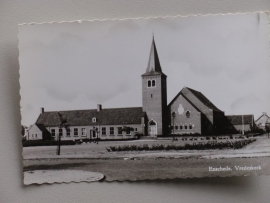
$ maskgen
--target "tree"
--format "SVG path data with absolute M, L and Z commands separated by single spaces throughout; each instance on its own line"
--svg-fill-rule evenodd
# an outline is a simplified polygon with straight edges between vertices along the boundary
M 24 136 L 25 134 L 25 126 L 21 125 L 21 135 Z
M 69 125 L 67 121 L 67 118 L 63 116 L 60 112 L 58 112 L 58 116 L 59 126 L 58 124 L 59 129 L 61 129 L 65 128 L 67 132 L 69 129 Z M 61 143 L 61 136 L 62 135 L 58 134 L 58 148 L 57 155 L 60 155 Z
M 270 127 L 269 125 L 270 123 L 265 123 L 265 130 L 268 134 L 268 137 L 269 139 Z

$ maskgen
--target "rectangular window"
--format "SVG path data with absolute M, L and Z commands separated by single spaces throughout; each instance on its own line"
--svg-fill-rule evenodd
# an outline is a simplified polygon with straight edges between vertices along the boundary
M 106 127 L 102 127 L 102 135 L 106 135 Z
M 183 128 L 182 124 L 181 126 L 180 124 L 180 130 L 184 129 Z
M 187 125 L 185 125 L 185 129 L 187 129 Z
M 110 135 L 114 135 L 114 127 L 110 127 Z
M 36 133 L 36 137 L 37 139 L 37 135 Z
M 178 126 L 176 124 L 175 129 L 178 130 Z
M 122 128 L 120 127 L 118 127 L 118 135 L 122 135 Z
M 137 132 L 139 130 L 136 128 L 134 128 L 134 131 Z
M 66 129 L 66 136 L 69 137 L 70 137 L 70 129 L 68 129 L 70 128 Z
M 82 128 L 81 130 L 81 134 L 82 136 L 86 136 L 86 133 L 85 128 Z
M 51 136 L 54 137 L 55 137 L 55 129 L 51 129 Z
M 131 133 L 131 131 L 129 127 L 128 126 L 126 133 L 126 135 L 130 135 Z
M 59 136 L 63 137 L 61 136 L 63 136 L 63 131 L 60 127 L 59 130 Z
M 74 136 L 78 136 L 78 128 L 74 128 Z
M 190 123 L 189 128 L 190 129 L 192 129 L 192 125 Z

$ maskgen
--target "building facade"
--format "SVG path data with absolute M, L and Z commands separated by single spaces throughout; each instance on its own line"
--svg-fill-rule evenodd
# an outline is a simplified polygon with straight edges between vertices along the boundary
M 35 136 L 32 138 L 43 139 L 54 138 L 61 136 L 63 140 L 88 139 L 127 139 L 131 139 L 138 135 L 153 137 L 164 135 L 163 136 L 174 134 L 200 134 L 207 135 L 227 133 L 237 130 L 244 125 L 249 125 L 249 123 L 234 123 L 235 119 L 231 119 L 225 116 L 225 113 L 219 109 L 208 99 L 200 92 L 187 87 L 184 87 L 168 105 L 167 102 L 167 77 L 162 71 L 155 42 L 153 37 L 148 63 L 145 74 L 141 75 L 142 81 L 142 107 L 105 109 L 99 104 L 96 109 L 82 110 L 45 112 L 41 107 L 41 112 L 33 128 L 29 129 L 29 134 Z M 59 115 L 66 119 L 67 124 L 69 128 L 65 128 L 59 127 L 61 122 Z M 249 130 L 247 126 L 243 129 Z

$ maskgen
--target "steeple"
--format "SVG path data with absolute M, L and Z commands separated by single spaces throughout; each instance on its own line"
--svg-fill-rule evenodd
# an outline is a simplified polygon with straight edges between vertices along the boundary
M 146 73 L 153 72 L 151 71 L 158 72 L 162 73 L 162 71 L 159 60 L 156 48 L 154 37 L 154 34 L 153 37 L 150 53 L 148 65 L 146 71 Z

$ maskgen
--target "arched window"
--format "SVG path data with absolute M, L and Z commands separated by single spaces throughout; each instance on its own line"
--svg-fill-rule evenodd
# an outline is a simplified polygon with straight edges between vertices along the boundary
M 187 111 L 186 113 L 186 117 L 189 118 L 190 118 L 190 111 Z
M 155 80 L 152 80 L 152 87 L 155 87 Z
M 193 125 L 191 124 L 189 124 L 189 129 L 192 129 Z
M 151 87 L 151 80 L 148 80 L 148 87 Z

